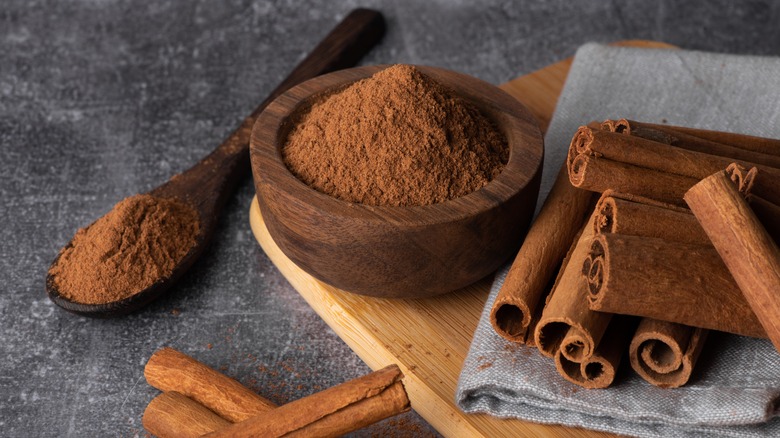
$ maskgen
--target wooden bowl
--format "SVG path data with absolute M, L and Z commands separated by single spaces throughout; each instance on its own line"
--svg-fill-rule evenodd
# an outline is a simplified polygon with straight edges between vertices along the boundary
M 431 67 L 418 67 L 423 73 L 445 85 L 476 106 L 499 127 L 508 140 L 511 155 L 505 169 L 486 186 L 465 196 L 433 205 L 404 207 L 390 206 L 371 206 L 347 202 L 316 191 L 295 177 L 287 168 L 280 152 L 292 127 L 314 100 L 353 82 L 370 76 L 388 66 L 367 66 L 335 72 L 309 80 L 291 89 L 272 102 L 258 118 L 252 132 L 250 150 L 253 173 L 260 209 L 270 234 L 284 253 L 307 273 L 337 288 L 360 294 L 388 298 L 422 298 L 448 292 L 469 285 L 494 271 L 516 252 L 532 217 L 538 193 L 543 155 L 543 139 L 536 120 L 522 104 L 495 86 L 466 75 Z

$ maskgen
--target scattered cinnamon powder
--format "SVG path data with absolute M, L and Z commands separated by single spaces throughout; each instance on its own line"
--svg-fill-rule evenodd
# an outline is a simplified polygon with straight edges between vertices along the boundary
M 414 420 L 411 413 L 406 413 L 398 416 L 389 418 L 373 425 L 369 429 L 371 437 L 384 437 L 391 436 L 397 438 L 407 437 L 412 438 L 429 437 L 433 438 L 437 436 L 433 431 L 422 423 Z
M 62 296 L 72 301 L 87 304 L 101 304 L 124 299 L 148 287 L 171 274 L 176 265 L 194 245 L 199 226 L 198 214 L 194 209 L 177 200 L 159 198 L 148 195 L 137 195 L 121 200 L 111 211 L 88 227 L 78 230 L 71 243 L 62 250 L 58 259 L 49 272 L 57 289 Z
M 412 206 L 432 204 L 463 196 L 484 186 L 502 171 L 508 160 L 509 152 L 506 140 L 494 125 L 473 105 L 410 65 L 395 65 L 377 73 L 315 103 L 290 133 L 282 152 L 286 165 L 302 181 L 319 191 L 343 200 L 370 205 Z

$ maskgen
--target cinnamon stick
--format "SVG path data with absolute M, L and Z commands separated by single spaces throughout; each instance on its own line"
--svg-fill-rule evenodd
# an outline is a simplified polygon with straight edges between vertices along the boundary
M 590 243 L 594 233 L 588 221 L 566 257 L 562 270 L 545 306 L 534 334 L 535 343 L 541 353 L 549 357 L 554 357 L 559 348 L 565 358 L 574 362 L 583 362 L 591 356 L 602 338 L 611 318 L 610 314 L 591 311 L 587 303 L 588 287 L 586 281 L 582 274 L 582 266 L 588 254 Z
M 536 313 L 549 283 L 581 225 L 586 213 L 592 194 L 587 191 L 575 188 L 569 182 L 566 168 L 564 165 L 559 172 L 555 182 L 538 216 L 530 228 L 493 305 L 491 312 L 491 323 L 497 333 L 508 340 L 516 342 L 525 342 L 533 337 L 533 331 L 529 331 L 532 318 Z
M 232 424 L 202 405 L 175 391 L 171 391 L 160 394 L 149 403 L 144 413 L 142 421 L 145 429 L 159 438 L 195 438 L 228 426 Z
M 606 388 L 613 383 L 623 356 L 636 326 L 634 318 L 622 316 L 617 316 L 612 318 L 601 341 L 589 358 L 577 363 L 566 358 L 560 349 L 555 354 L 556 370 L 567 380 L 578 385 L 589 389 Z
M 728 177 L 725 172 L 721 171 L 705 179 L 695 186 L 685 195 L 685 199 L 706 232 L 731 273 L 747 301 L 778 351 L 780 350 L 780 250 Z
M 393 365 L 367 375 L 298 400 L 207 435 L 209 437 L 299 437 L 326 437 L 339 436 L 410 409 L 409 401 L 401 380 L 403 376 L 397 366 Z M 326 420 L 333 415 L 340 415 L 346 420 L 338 423 Z M 348 411 L 349 416 L 342 415 Z
M 658 238 L 679 242 L 708 245 L 709 239 L 690 210 L 641 197 L 607 191 L 602 196 L 597 205 L 593 223 L 596 233 L 609 233 Z M 631 364 L 638 374 L 651 384 L 663 387 L 679 387 L 687 382 L 694 367 L 708 331 L 679 324 L 647 318 L 643 318 L 631 342 L 630 350 Z
M 598 235 L 592 241 L 589 254 L 590 264 L 584 266 L 588 284 L 590 308 L 597 311 L 646 317 L 698 327 L 757 337 L 766 337 L 767 335 L 714 248 L 710 245 L 689 244 L 654 238 L 607 233 Z
M 650 124 L 625 119 L 621 119 L 615 123 L 616 132 L 661 142 L 681 148 L 713 155 L 780 168 L 780 140 L 761 139 L 765 142 L 769 141 L 778 144 L 773 148 L 773 153 L 767 153 L 745 148 L 752 146 L 747 142 L 741 142 L 737 145 L 732 145 L 716 140 L 706 139 L 699 135 L 707 135 L 706 131 L 698 130 L 699 136 L 693 135 L 678 127 Z
M 165 397 L 151 403 L 144 415 L 144 424 L 148 423 L 157 430 L 164 433 L 152 432 L 163 437 L 168 436 L 178 437 L 174 432 L 179 429 L 188 430 L 191 426 L 186 424 L 187 418 L 205 411 L 214 413 L 235 423 L 247 420 L 262 413 L 271 412 L 277 406 L 256 394 L 236 381 L 184 354 L 170 348 L 165 348 L 156 352 L 150 359 L 145 369 L 145 374 L 150 385 L 162 390 L 169 394 L 176 391 L 186 393 L 181 396 Z M 323 417 L 314 424 L 308 425 L 302 429 L 304 435 L 313 434 L 345 433 L 364 427 L 385 417 L 391 409 L 397 409 L 399 392 L 404 390 L 399 381 L 397 386 L 380 397 L 373 397 L 370 401 L 358 402 Z M 378 404 L 385 404 L 388 400 L 394 403 L 378 406 Z
M 682 386 L 689 380 L 696 362 L 702 350 L 709 332 L 705 329 L 648 318 L 643 318 L 633 337 L 629 349 L 630 365 L 643 379 L 652 384 L 664 388 L 674 388 Z
M 189 356 L 170 348 L 163 348 L 154 353 L 150 358 L 145 367 L 144 374 L 148 383 L 152 386 L 164 392 L 175 391 L 197 402 L 231 422 L 238 422 L 275 408 L 275 404 L 252 391 L 235 380 L 224 375 Z
M 605 158 L 581 154 L 574 157 L 568 170 L 571 184 L 575 187 L 595 192 L 602 193 L 609 189 L 624 193 L 630 193 L 641 196 L 679 205 L 684 205 L 682 198 L 687 190 L 699 181 L 698 179 L 644 168 L 612 160 Z
M 773 139 L 729 132 L 699 129 L 695 128 L 660 124 L 643 123 L 644 126 L 662 131 L 693 136 L 710 141 L 728 145 L 741 149 L 771 155 L 780 156 L 780 139 Z
M 638 137 L 585 127 L 581 127 L 574 137 L 570 146 L 570 154 L 594 156 L 658 171 L 698 179 L 704 178 L 715 172 L 725 169 L 729 164 L 736 161 L 740 164 L 747 167 L 756 167 L 770 175 L 776 176 L 780 175 L 780 170 L 769 165 L 742 160 L 685 149 L 667 144 Z M 570 166 L 570 178 L 573 172 Z M 572 157 L 569 161 L 574 162 Z
M 601 196 L 596 206 L 593 223 L 595 233 L 611 233 L 650 237 L 655 237 L 678 242 L 688 243 L 709 244 L 709 239 L 690 210 L 670 204 L 639 196 L 607 190 Z

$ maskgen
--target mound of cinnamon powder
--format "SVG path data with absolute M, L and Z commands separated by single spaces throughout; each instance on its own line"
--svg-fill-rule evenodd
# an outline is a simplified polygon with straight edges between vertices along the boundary
M 111 211 L 88 227 L 78 230 L 70 244 L 63 249 L 57 261 L 50 270 L 54 284 L 62 296 L 72 301 L 87 304 L 101 304 L 120 300 L 135 294 L 170 275 L 176 265 L 195 244 L 199 226 L 199 215 L 193 208 L 177 200 L 154 197 L 150 195 L 136 195 L 120 201 Z
M 289 135 L 282 151 L 286 165 L 299 179 L 319 191 L 343 200 L 362 204 L 404 206 L 433 204 L 466 195 L 484 186 L 502 171 L 508 160 L 509 152 L 506 140 L 491 121 L 481 114 L 476 107 L 459 97 L 455 93 L 409 65 L 395 65 L 357 82 L 313 105 Z

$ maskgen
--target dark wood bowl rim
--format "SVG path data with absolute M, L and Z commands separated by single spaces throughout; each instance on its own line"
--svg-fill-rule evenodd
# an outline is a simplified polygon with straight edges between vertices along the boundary
M 342 200 L 320 192 L 301 181 L 289 170 L 283 160 L 281 153 L 283 127 L 290 122 L 290 118 L 306 108 L 313 100 L 373 74 L 389 66 L 384 64 L 346 69 L 320 76 L 297 85 L 274 100 L 258 118 L 253 128 L 250 145 L 253 173 L 256 185 L 269 184 L 277 188 L 282 187 L 303 202 L 316 205 L 331 215 L 357 217 L 369 221 L 388 221 L 421 226 L 462 220 L 480 213 L 503 203 L 526 187 L 536 172 L 528 172 L 529 168 L 540 171 L 543 158 L 543 138 L 536 119 L 520 102 L 496 86 L 470 76 L 435 67 L 415 66 L 421 71 L 454 90 L 462 97 L 478 106 L 482 112 L 496 123 L 508 139 L 510 151 L 508 163 L 499 175 L 483 187 L 464 196 L 434 204 L 419 206 L 373 206 Z M 509 130 L 520 131 L 530 141 L 522 148 L 509 138 Z M 464 93 L 466 86 L 480 90 L 480 97 Z M 495 118 L 496 114 L 502 114 L 500 121 Z

